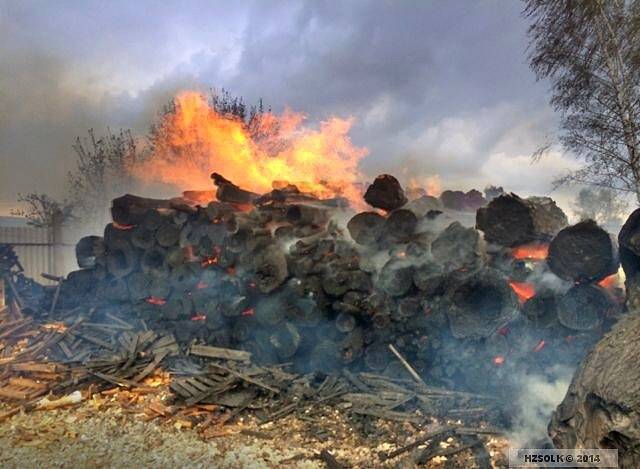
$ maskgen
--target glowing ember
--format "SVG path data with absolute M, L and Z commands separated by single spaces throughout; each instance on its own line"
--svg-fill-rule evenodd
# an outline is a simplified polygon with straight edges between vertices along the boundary
M 361 196 L 355 184 L 360 178 L 358 164 L 368 151 L 353 145 L 348 134 L 353 122 L 352 118 L 344 119 L 333 117 L 321 122 L 317 130 L 304 126 L 305 115 L 286 110 L 280 115 L 269 113 L 259 115 L 247 126 L 242 121 L 218 114 L 201 94 L 188 91 L 179 94 L 175 100 L 175 112 L 165 115 L 158 127 L 158 138 L 154 143 L 154 152 L 151 158 L 133 169 L 134 175 L 145 181 L 170 183 L 183 189 L 211 190 L 210 173 L 216 171 L 243 188 L 260 194 L 272 190 L 272 181 L 291 181 L 302 190 L 323 197 L 333 197 L 339 195 L 360 203 Z
M 548 244 L 538 243 L 532 243 L 530 244 L 522 245 L 512 249 L 511 254 L 514 259 L 523 260 L 544 260 L 548 257 L 549 246 Z
M 201 265 L 202 267 L 206 267 L 217 264 L 218 262 L 218 256 L 219 255 L 215 254 L 214 255 L 206 257 L 204 257 L 201 261 Z
M 536 353 L 541 351 L 545 346 L 545 342 L 544 340 L 540 340 L 538 344 L 533 348 L 533 352 Z
M 112 222 L 114 228 L 118 229 L 119 230 L 130 230 L 134 228 L 134 225 L 126 224 L 120 224 L 114 221 L 115 222 Z
M 205 321 L 207 318 L 207 316 L 203 314 L 197 314 L 197 315 L 190 317 L 191 321 Z
M 598 282 L 596 283 L 601 287 L 607 289 L 612 289 L 619 285 L 619 278 L 617 273 L 604 278 Z
M 243 311 L 242 311 L 241 315 L 246 317 L 247 316 L 252 316 L 256 313 L 255 312 L 254 308 L 249 308 Z
M 494 365 L 498 366 L 502 366 L 505 362 L 505 357 L 501 355 L 498 355 L 494 357 L 492 361 L 493 361 Z
M 156 297 L 150 296 L 152 297 L 148 297 L 145 301 L 149 304 L 156 305 L 160 306 L 166 304 L 167 302 L 166 300 L 162 298 Z
M 509 283 L 511 287 L 516 294 L 520 302 L 523 303 L 535 295 L 535 289 L 532 283 L 526 282 L 522 282 L 510 281 Z
M 209 286 L 206 282 L 202 281 L 199 281 L 196 285 L 196 289 L 205 289 L 209 287 Z

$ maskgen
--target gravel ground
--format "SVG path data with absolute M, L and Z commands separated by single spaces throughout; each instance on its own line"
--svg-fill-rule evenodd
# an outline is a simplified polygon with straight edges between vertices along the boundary
M 95 412 L 88 403 L 78 408 L 16 415 L 0 424 L 0 468 L 35 468 L 39 467 L 72 468 L 119 468 L 128 467 L 179 468 L 183 467 L 249 468 L 295 467 L 308 468 L 324 467 L 317 461 L 298 459 L 287 463 L 287 459 L 308 451 L 281 443 L 276 445 L 252 437 L 239 434 L 203 441 L 195 431 L 186 429 L 179 430 L 172 426 L 138 420 L 118 409 L 108 409 Z

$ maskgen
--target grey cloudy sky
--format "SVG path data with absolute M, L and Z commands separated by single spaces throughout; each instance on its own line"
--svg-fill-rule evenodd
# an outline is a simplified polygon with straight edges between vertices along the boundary
M 0 201 L 14 201 L 17 192 L 44 191 L 60 194 L 67 171 L 73 167 L 72 142 L 91 127 L 99 132 L 124 127 L 143 133 L 161 106 L 179 89 L 224 87 L 252 102 L 261 97 L 276 110 L 287 105 L 317 120 L 331 115 L 354 115 L 353 141 L 371 151 L 361 168 L 368 174 L 405 171 L 419 177 L 439 176 L 444 187 L 467 189 L 493 183 L 524 194 L 548 193 L 552 176 L 575 164 L 557 151 L 538 165 L 530 165 L 530 155 L 554 130 L 558 122 L 548 104 L 547 84 L 536 82 L 526 63 L 526 21 L 520 17 L 520 1 L 251 1 L 231 2 L 191 1 L 62 1 L 0 0 Z

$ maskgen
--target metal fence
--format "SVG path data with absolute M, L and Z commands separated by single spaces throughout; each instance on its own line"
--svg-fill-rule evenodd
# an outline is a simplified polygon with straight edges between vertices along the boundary
M 66 275 L 70 269 L 70 259 L 74 259 L 74 245 L 63 242 L 63 233 L 61 229 L 47 228 L 39 228 L 28 226 L 0 226 L 0 243 L 12 244 L 25 271 L 25 275 L 33 278 L 41 283 L 47 284 L 52 282 L 40 276 L 44 273 L 60 276 Z

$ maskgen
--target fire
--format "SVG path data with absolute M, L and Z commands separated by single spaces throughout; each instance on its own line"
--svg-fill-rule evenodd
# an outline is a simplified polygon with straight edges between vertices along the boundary
M 120 230 L 130 230 L 134 228 L 134 225 L 128 224 L 121 224 L 114 221 L 113 224 L 112 222 L 114 228 Z
M 514 259 L 523 260 L 536 260 L 534 261 L 544 260 L 548 257 L 549 245 L 542 243 L 530 243 L 513 248 L 511 253 Z
M 205 289 L 209 287 L 209 285 L 205 282 L 201 280 L 197 283 L 195 288 L 200 290 L 201 289 Z
M 535 295 L 535 289 L 532 283 L 526 282 L 522 282 L 510 281 L 509 283 L 511 287 L 516 294 L 520 302 L 523 303 Z
M 599 286 L 605 289 L 612 289 L 619 285 L 619 281 L 618 274 L 616 273 L 606 277 L 598 282 L 597 283 Z
M 442 186 L 440 177 L 437 175 L 422 178 L 412 177 L 408 177 L 407 187 L 406 191 L 410 198 L 417 198 L 425 195 L 438 197 L 442 192 Z M 406 175 L 409 171 L 408 170 L 402 172 Z
M 249 308 L 243 311 L 242 311 L 241 315 L 246 317 L 248 316 L 252 316 L 256 313 L 255 312 L 254 308 Z
M 353 118 L 344 119 L 332 117 L 320 123 L 317 130 L 303 125 L 306 116 L 286 109 L 281 115 L 266 113 L 258 116 L 248 125 L 240 120 L 218 114 L 200 93 L 188 91 L 177 95 L 175 111 L 165 115 L 158 127 L 158 134 L 151 157 L 133 168 L 134 175 L 145 181 L 169 183 L 183 189 L 207 190 L 212 188 L 210 174 L 215 170 L 242 188 L 258 193 L 271 191 L 273 181 L 290 181 L 301 189 L 321 197 L 343 196 L 353 201 L 360 201 L 360 193 L 355 184 L 360 178 L 358 167 L 360 160 L 367 154 L 367 150 L 353 145 L 348 134 L 353 124 Z
M 536 346 L 534 347 L 532 351 L 535 353 L 540 352 L 545 346 L 545 342 L 544 340 L 540 340 Z
M 501 355 L 498 355 L 494 357 L 492 361 L 493 361 L 494 365 L 498 366 L 502 366 L 505 362 L 505 357 Z
M 203 314 L 196 314 L 196 315 L 191 317 L 190 320 L 193 321 L 205 321 L 207 318 L 207 316 Z
M 160 306 L 166 304 L 167 302 L 165 299 L 157 297 L 151 296 L 144 300 L 149 304 Z

